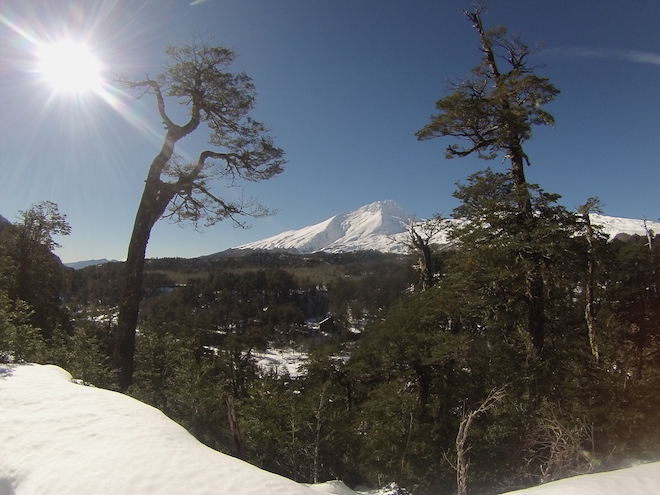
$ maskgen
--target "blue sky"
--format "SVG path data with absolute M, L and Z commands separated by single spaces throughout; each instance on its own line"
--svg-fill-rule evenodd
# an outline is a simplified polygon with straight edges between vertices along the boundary
M 508 165 L 500 159 L 488 162 L 472 158 L 445 160 L 446 139 L 418 142 L 413 134 L 426 124 L 449 81 L 466 75 L 480 60 L 477 34 L 459 11 L 471 6 L 470 0 L 208 0 L 200 2 L 165 0 L 28 1 L 4 0 L 0 21 L 0 213 L 9 219 L 43 199 L 56 202 L 72 226 L 72 235 L 59 239 L 58 253 L 64 262 L 95 258 L 124 259 L 147 168 L 160 147 L 163 130 L 152 98 L 135 101 L 116 92 L 113 104 L 96 95 L 56 95 L 34 74 L 35 45 L 67 37 L 85 40 L 103 63 L 107 77 L 119 73 L 135 79 L 159 73 L 166 45 L 189 41 L 195 33 L 239 52 L 234 67 L 251 75 L 259 93 L 254 116 L 267 124 L 288 161 L 284 173 L 267 182 L 245 184 L 245 194 L 280 212 L 275 216 L 250 221 L 252 229 L 240 230 L 225 222 L 199 232 L 161 221 L 153 228 L 148 257 L 200 256 L 309 225 L 378 200 L 392 199 L 421 219 L 438 212 L 448 215 L 457 204 L 452 195 L 456 182 L 488 166 L 504 171 Z M 660 215 L 660 4 L 655 0 L 489 0 L 486 26 L 501 24 L 521 33 L 526 43 L 545 42 L 545 49 L 534 58 L 538 74 L 549 78 L 562 92 L 547 108 L 556 118 L 556 128 L 537 128 L 526 150 L 533 164 L 526 170 L 528 180 L 563 196 L 561 202 L 572 210 L 591 196 L 600 196 L 608 215 L 656 220 Z M 206 147 L 206 130 L 182 141 L 179 151 L 195 156 Z M 230 197 L 238 192 L 221 186 L 215 191 Z

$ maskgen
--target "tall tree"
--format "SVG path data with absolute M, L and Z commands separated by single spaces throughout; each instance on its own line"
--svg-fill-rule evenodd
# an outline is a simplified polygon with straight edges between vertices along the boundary
M 0 289 L 6 290 L 9 298 L 14 301 L 21 300 L 28 304 L 33 311 L 30 321 L 33 326 L 41 329 L 43 337 L 50 338 L 55 327 L 66 323 L 68 318 L 61 305 L 65 281 L 60 259 L 51 251 L 60 245 L 52 238 L 55 236 L 68 235 L 71 230 L 65 215 L 60 213 L 56 204 L 49 201 L 43 201 L 19 213 L 19 221 L 13 225 L 6 225 L 0 234 Z
M 597 262 L 596 251 L 596 244 L 599 239 L 597 230 L 595 230 L 590 217 L 590 213 L 602 213 L 600 201 L 596 196 L 588 199 L 586 203 L 578 208 L 578 212 L 584 225 L 585 232 L 585 236 L 587 243 L 587 268 L 586 279 L 584 284 L 585 298 L 585 321 L 587 325 L 591 350 L 597 363 L 599 359 L 599 353 L 597 332 L 595 322 L 596 307 L 595 294 L 596 283 L 595 276 Z
M 54 248 L 59 247 L 58 243 L 53 240 L 53 235 L 68 235 L 71 229 L 66 220 L 66 215 L 60 214 L 56 204 L 49 201 L 44 201 L 36 205 L 33 205 L 29 210 L 20 212 L 20 221 L 18 228 L 17 236 L 19 255 L 19 270 L 17 278 L 16 296 L 24 301 L 29 301 L 29 293 L 34 282 L 30 278 L 31 266 L 41 252 L 50 254 Z
M 492 159 L 502 152 L 510 161 L 510 173 L 516 189 L 518 208 L 518 221 L 532 229 L 534 222 L 530 192 L 524 175 L 524 165 L 531 163 L 523 148 L 523 143 L 531 138 L 533 125 L 554 125 L 554 118 L 542 107 L 554 99 L 559 92 L 547 79 L 535 75 L 528 63 L 528 57 L 538 52 L 522 42 L 518 34 L 510 35 L 505 27 L 500 26 L 485 31 L 481 17 L 485 7 L 482 2 L 472 11 L 463 11 L 479 35 L 483 57 L 480 65 L 473 70 L 471 75 L 451 85 L 449 94 L 436 103 L 439 114 L 431 117 L 431 122 L 415 134 L 421 140 L 449 136 L 468 142 L 467 146 L 452 144 L 447 147 L 446 158 L 462 157 L 474 154 L 484 159 Z M 526 290 L 528 328 L 537 351 L 542 351 L 544 337 L 544 294 L 541 270 L 542 261 L 538 253 L 530 252 L 526 254 L 527 272 Z M 508 71 L 501 70 L 497 59 L 505 60 Z
M 231 73 L 226 70 L 236 57 L 235 52 L 220 46 L 213 46 L 194 38 L 192 43 L 167 47 L 166 53 L 169 58 L 162 73 L 155 79 L 147 78 L 141 81 L 120 80 L 126 87 L 155 96 L 158 110 L 166 131 L 161 150 L 150 165 L 129 244 L 117 326 L 114 362 L 119 371 L 119 388 L 125 391 L 132 383 L 134 350 L 146 250 L 151 231 L 155 223 L 164 216 L 178 222 L 189 220 L 196 225 L 202 220 L 208 226 L 227 218 L 242 226 L 241 216 L 263 217 L 271 212 L 251 200 L 229 201 L 212 192 L 210 183 L 212 179 L 225 180 L 232 186 L 240 179 L 251 181 L 267 180 L 280 173 L 284 163 L 282 150 L 275 146 L 264 125 L 249 116 L 255 102 L 255 88 L 250 78 L 244 73 Z M 187 163 L 175 155 L 174 150 L 177 142 L 197 130 L 204 123 L 209 131 L 208 142 L 214 149 L 202 151 L 194 161 Z M 176 124 L 170 117 L 166 108 L 166 96 L 188 108 L 189 120 L 182 125 Z

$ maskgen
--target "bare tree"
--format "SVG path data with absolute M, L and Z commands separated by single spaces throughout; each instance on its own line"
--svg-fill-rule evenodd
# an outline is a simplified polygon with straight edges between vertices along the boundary
M 467 492 L 467 488 L 469 465 L 469 458 L 466 456 L 470 448 L 467 444 L 469 430 L 474 420 L 480 415 L 495 407 L 505 396 L 506 385 L 497 389 L 493 389 L 477 409 L 463 414 L 463 417 L 461 421 L 455 443 L 456 453 L 456 460 L 454 467 L 456 471 L 457 489 L 457 495 L 465 495 Z
M 644 229 L 646 234 L 647 240 L 647 245 L 651 251 L 654 249 L 653 241 L 655 236 L 655 234 L 653 230 L 648 228 L 647 224 L 647 220 L 645 217 L 643 220 Z
M 578 212 L 581 216 L 586 228 L 587 252 L 587 278 L 585 284 L 585 320 L 587 325 L 589 338 L 592 354 L 597 363 L 599 360 L 599 351 L 595 323 L 595 299 L 594 295 L 595 287 L 596 256 L 595 251 L 595 235 L 593 226 L 590 217 L 590 213 L 602 213 L 600 201 L 596 196 L 588 199 L 586 203 L 578 208 Z
M 438 234 L 447 229 L 448 221 L 439 214 L 435 214 L 432 219 L 421 222 L 410 221 L 406 227 L 406 236 L 403 243 L 408 249 L 419 254 L 419 261 L 416 267 L 421 273 L 421 284 L 422 290 L 428 289 L 435 284 L 435 280 L 437 265 L 434 260 L 432 244 Z
M 603 459 L 597 457 L 594 434 L 594 427 L 583 418 L 569 418 L 564 416 L 558 406 L 550 406 L 548 411 L 537 419 L 535 428 L 530 432 L 528 440 L 529 446 L 527 454 L 527 471 L 532 472 L 538 469 L 538 482 L 546 483 L 551 481 L 581 474 L 591 473 L 598 470 L 602 463 L 612 456 L 613 451 Z
M 150 165 L 129 244 L 116 333 L 114 362 L 119 371 L 119 388 L 125 391 L 132 383 L 134 350 L 146 250 L 151 231 L 155 223 L 164 216 L 174 221 L 192 221 L 196 227 L 201 220 L 208 226 L 229 218 L 238 225 L 244 225 L 240 219 L 244 215 L 258 217 L 272 213 L 251 200 L 228 201 L 212 191 L 211 182 L 215 180 L 224 181 L 225 185 L 234 186 L 238 180 L 259 181 L 268 179 L 282 171 L 283 151 L 275 146 L 265 126 L 249 116 L 255 101 L 255 88 L 250 78 L 245 73 L 232 73 L 225 70 L 237 56 L 229 49 L 193 39 L 192 43 L 168 47 L 166 53 L 169 59 L 159 77 L 135 81 L 123 78 L 119 81 L 126 87 L 139 92 L 139 97 L 149 94 L 154 96 L 166 132 L 161 150 Z M 186 162 L 176 156 L 174 150 L 177 142 L 197 130 L 203 124 L 210 130 L 208 142 L 214 149 L 201 151 L 196 159 Z M 170 119 L 166 106 L 167 98 L 188 108 L 189 118 L 182 126 Z

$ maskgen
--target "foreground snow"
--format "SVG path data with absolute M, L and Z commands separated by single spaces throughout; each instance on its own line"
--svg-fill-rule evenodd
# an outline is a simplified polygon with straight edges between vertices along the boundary
M 114 495 L 146 494 L 319 495 L 328 494 L 351 495 L 356 493 L 338 481 L 308 487 L 264 471 L 244 462 L 217 452 L 199 443 L 184 429 L 170 420 L 158 410 L 122 394 L 75 384 L 67 372 L 55 366 L 29 365 L 0 365 L 0 495 L 83 494 Z M 527 495 L 638 495 L 660 494 L 660 462 L 614 472 L 573 478 L 518 492 Z
M 512 492 L 508 492 L 508 495 L 518 494 L 523 495 L 660 495 L 660 462 L 638 465 L 631 468 L 608 472 L 578 476 L 553 482 L 540 486 Z
M 170 420 L 158 410 L 122 394 L 72 383 L 70 374 L 58 367 L 34 365 L 12 366 L 3 365 L 0 369 L 0 495 L 85 494 L 157 494 L 312 495 L 320 493 L 285 478 L 268 473 L 240 460 L 217 452 L 201 444 L 183 428 Z

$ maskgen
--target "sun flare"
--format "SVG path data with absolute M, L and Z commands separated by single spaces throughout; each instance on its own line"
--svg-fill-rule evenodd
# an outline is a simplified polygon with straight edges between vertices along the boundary
M 64 41 L 56 43 L 41 45 L 38 51 L 38 71 L 41 76 L 52 88 L 56 92 L 82 93 L 87 92 L 100 92 L 102 87 L 102 68 L 100 63 L 87 45 L 70 41 Z

